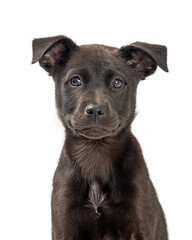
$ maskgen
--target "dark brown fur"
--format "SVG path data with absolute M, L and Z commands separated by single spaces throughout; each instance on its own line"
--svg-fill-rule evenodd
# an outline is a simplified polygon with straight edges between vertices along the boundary
M 155 72 L 158 64 L 164 71 L 168 71 L 166 63 L 166 48 L 163 46 L 137 42 L 119 49 L 102 45 L 88 45 L 78 46 L 70 39 L 64 36 L 58 36 L 50 38 L 34 39 L 33 44 L 33 63 L 39 61 L 40 65 L 52 76 L 55 82 L 56 102 L 58 114 L 66 130 L 66 139 L 54 177 L 52 199 L 52 232 L 53 240 L 164 240 L 168 239 L 165 219 L 163 211 L 157 197 L 156 192 L 150 179 L 140 146 L 136 139 L 131 132 L 130 127 L 135 115 L 136 89 L 139 82 Z M 74 85 L 72 80 L 80 82 L 79 86 Z M 115 84 L 120 84 L 117 88 Z

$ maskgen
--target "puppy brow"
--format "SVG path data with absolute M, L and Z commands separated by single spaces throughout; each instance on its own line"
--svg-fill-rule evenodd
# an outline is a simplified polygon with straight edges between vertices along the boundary
M 106 79 L 110 79 L 114 77 L 116 75 L 114 71 L 115 70 L 109 69 L 108 68 L 105 72 L 105 77 Z
M 126 76 L 117 70 L 112 69 L 108 68 L 105 72 L 105 79 L 107 82 L 114 78 L 115 77 L 122 79 L 124 81 L 126 81 Z
M 68 81 L 71 77 L 75 76 L 79 76 L 83 79 L 88 79 L 90 74 L 89 73 L 87 69 L 83 68 L 73 68 L 69 70 L 68 70 L 65 75 L 64 80 L 64 82 Z

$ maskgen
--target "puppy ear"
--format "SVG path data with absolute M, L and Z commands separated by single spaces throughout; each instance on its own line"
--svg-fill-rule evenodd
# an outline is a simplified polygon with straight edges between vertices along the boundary
M 42 67 L 52 76 L 54 73 L 55 68 L 58 66 L 64 65 L 67 61 L 69 59 L 70 55 L 77 47 L 77 45 L 70 39 L 64 36 L 57 36 L 53 37 L 43 38 L 34 39 L 32 45 L 33 51 L 33 55 L 32 64 L 37 62 L 38 60 L 39 62 L 41 67 Z
M 154 73 L 157 67 L 157 65 L 162 69 L 167 72 L 168 72 L 167 61 L 167 49 L 165 46 L 159 45 L 151 44 L 140 42 L 136 42 L 127 46 L 121 47 L 120 50 L 121 56 L 125 59 L 126 59 L 128 65 L 137 70 L 138 70 L 141 80 L 143 80 L 148 76 Z

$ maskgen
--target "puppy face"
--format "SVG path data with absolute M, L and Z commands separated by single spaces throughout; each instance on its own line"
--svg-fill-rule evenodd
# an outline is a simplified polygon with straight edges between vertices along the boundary
M 79 48 L 68 62 L 65 68 L 61 70 L 60 74 L 56 78 L 56 86 L 57 104 L 59 115 L 62 121 L 67 128 L 70 128 L 75 135 L 82 135 L 87 138 L 96 139 L 115 135 L 124 128 L 128 126 L 133 119 L 135 106 L 135 94 L 137 82 L 134 72 L 131 68 L 129 69 L 126 62 L 119 56 L 119 52 L 115 49 L 111 50 L 103 46 L 95 45 L 91 46 L 83 46 Z
M 120 49 L 99 45 L 89 45 L 77 46 L 72 40 L 62 36 L 52 38 L 40 39 L 34 39 L 34 55 L 33 62 L 39 61 L 41 66 L 51 75 L 55 81 L 56 91 L 56 103 L 59 116 L 65 127 L 73 134 L 79 136 L 83 136 L 90 139 L 100 139 L 106 137 L 117 135 L 126 128 L 130 126 L 135 114 L 136 90 L 138 82 L 154 72 L 158 64 L 163 70 L 167 71 L 165 60 L 166 50 L 163 46 L 138 43 L 126 46 Z M 158 57 L 160 53 L 163 57 Z

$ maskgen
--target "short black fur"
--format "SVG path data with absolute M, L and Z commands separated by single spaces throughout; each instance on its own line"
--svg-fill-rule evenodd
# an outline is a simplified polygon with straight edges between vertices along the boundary
M 162 208 L 158 200 L 156 192 L 150 179 L 140 146 L 131 131 L 131 124 L 135 116 L 136 96 L 136 91 L 139 81 L 154 73 L 157 67 L 161 67 L 164 71 L 168 71 L 166 60 L 167 54 L 165 46 L 137 42 L 123 47 L 119 49 L 102 45 L 86 45 L 78 46 L 70 39 L 64 36 L 58 36 L 50 38 L 34 39 L 33 44 L 33 63 L 39 61 L 40 65 L 52 76 L 55 82 L 56 103 L 58 114 L 65 128 L 66 137 L 57 168 L 54 176 L 52 198 L 52 240 L 159 240 L 167 240 L 168 236 L 165 218 Z

